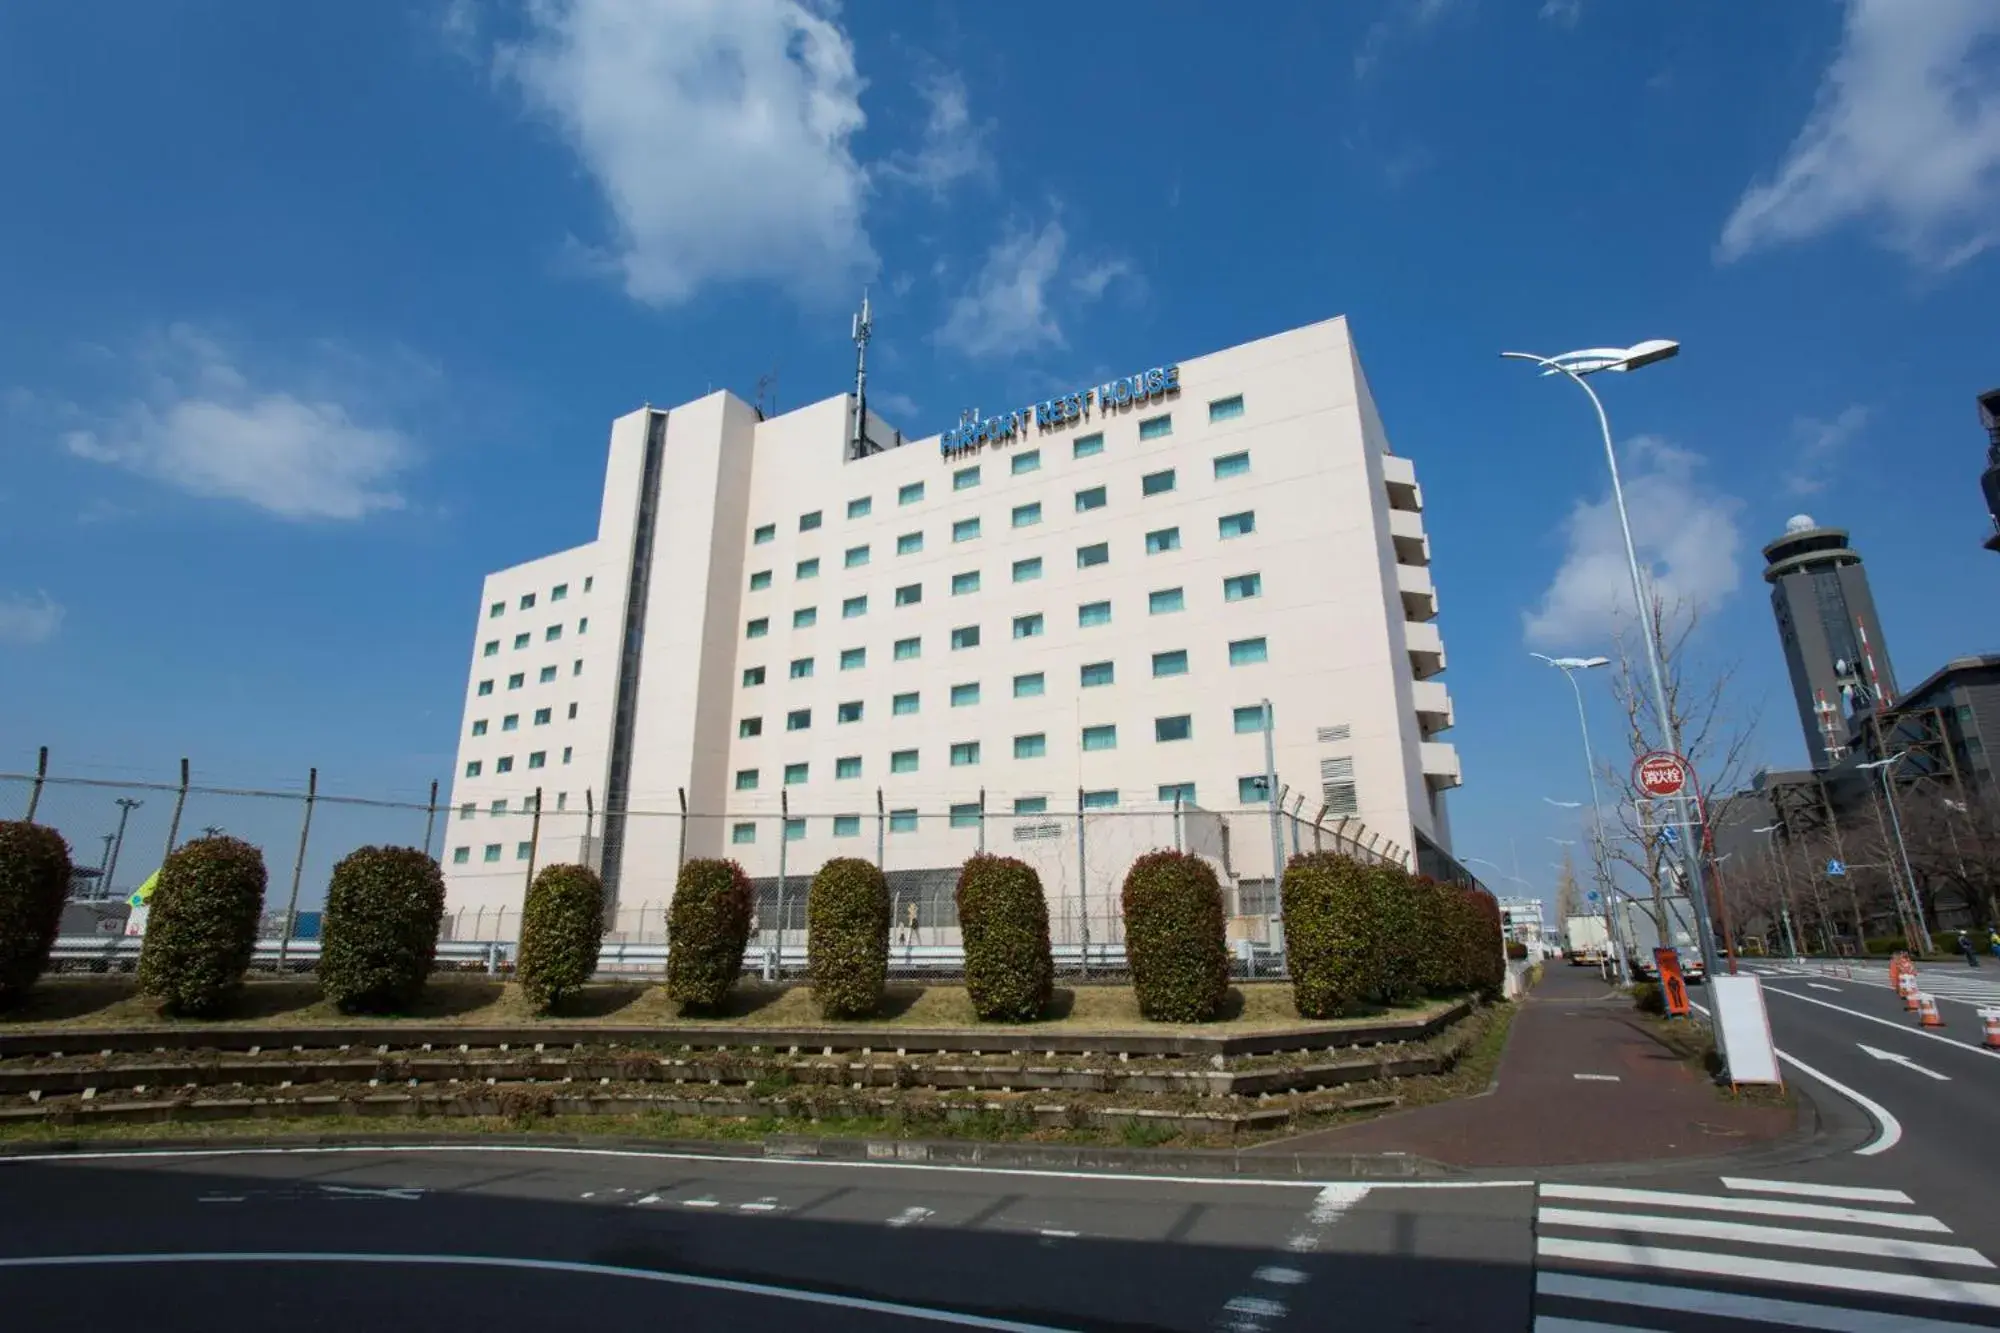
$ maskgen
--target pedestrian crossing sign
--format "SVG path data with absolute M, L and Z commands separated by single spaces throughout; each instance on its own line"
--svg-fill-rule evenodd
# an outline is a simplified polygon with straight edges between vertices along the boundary
M 1826 874 L 1830 877 L 1843 877 L 1846 873 L 1845 863 L 1838 858 L 1827 861 Z

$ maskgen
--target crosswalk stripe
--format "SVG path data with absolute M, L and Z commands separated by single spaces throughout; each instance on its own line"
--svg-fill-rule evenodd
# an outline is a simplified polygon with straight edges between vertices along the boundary
M 1842 1291 L 1911 1298 L 2000 1309 L 2000 1285 L 1773 1260 L 1762 1256 L 1744 1256 L 1616 1243 L 1542 1237 L 1537 1242 L 1537 1257 L 1676 1271 Z
M 1693 1209 L 1873 1226 L 1899 1230 L 1950 1234 L 1950 1227 L 1928 1215 L 1893 1213 L 1831 1205 L 1795 1202 L 1787 1200 L 1704 1195 L 1622 1187 L 1544 1184 L 1538 1188 L 1541 1199 Z
M 1534 1320 L 1533 1333 L 1654 1333 L 1654 1331 L 1628 1325 L 1606 1323 L 1599 1321 L 1581 1320 L 1558 1316 L 1538 1315 Z
M 1538 1221 L 1545 1225 L 1622 1231 L 1867 1255 L 1993 1269 L 1994 1264 L 1973 1248 L 1888 1237 L 1768 1226 L 1695 1217 L 1652 1215 L 1545 1207 L 1538 1213 Z
M 1901 1190 L 1733 1177 L 1722 1177 L 1722 1183 L 1727 1189 L 1763 1193 L 1847 1200 L 1853 1202 L 1865 1202 L 1908 1205 L 1913 1203 L 1912 1198 Z
M 1539 1296 L 1671 1310 L 1696 1315 L 1780 1324 L 1827 1333 L 1880 1333 L 1892 1324 L 1897 1333 L 1970 1333 L 1990 1327 L 1900 1314 L 1892 1316 L 1874 1310 L 1859 1310 L 1653 1283 L 1627 1281 L 1574 1274 L 1545 1272 L 1537 1275 L 1536 1291 Z

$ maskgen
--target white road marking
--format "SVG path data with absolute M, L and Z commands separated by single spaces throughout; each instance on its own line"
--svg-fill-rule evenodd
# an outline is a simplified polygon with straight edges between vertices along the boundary
M 739 1211 L 754 1212 L 768 1212 L 775 1211 L 780 1207 L 774 1198 L 765 1198 L 752 1202 L 746 1202 L 738 1205 Z
M 1580 1081 L 1621 1082 L 1620 1076 L 1590 1073 L 1575 1073 L 1572 1078 Z
M 887 1226 L 900 1228 L 920 1223 L 934 1215 L 934 1210 L 919 1206 L 908 1207 L 897 1215 L 887 1220 Z
M 1706 1239 L 1853 1254 L 1874 1255 L 1934 1263 L 1993 1268 L 1994 1264 L 1976 1250 L 1966 1247 L 1871 1235 L 1789 1228 L 1676 1215 L 1655 1215 L 1544 1207 L 1537 1214 L 1538 1224 Z
M 1047 1228 L 1041 1228 L 1038 1233 L 1044 1237 L 1060 1239 L 1077 1237 L 1079 1233 L 1075 1230 Z
M 1806 982 L 1808 988 L 1821 990 L 1838 994 L 1843 993 L 1840 987 L 1814 982 Z
M 1309 1221 L 1315 1226 L 1323 1228 L 1337 1222 L 1344 1213 L 1362 1200 L 1371 1189 L 1369 1184 L 1347 1182 L 1326 1185 L 1320 1190 L 1309 1213 Z
M 379 1198 L 413 1201 L 421 1198 L 425 1192 L 421 1189 L 412 1187 L 391 1187 L 383 1188 L 347 1186 L 331 1184 L 321 1184 L 317 1187 L 323 1192 L 337 1196 Z
M 1950 1081 L 1950 1076 L 1929 1069 L 1915 1063 L 1905 1056 L 1881 1050 L 1862 1043 L 1857 1043 L 1860 1050 L 1875 1059 L 1897 1064 L 1924 1075 L 1936 1081 Z
M 1895 1031 L 1920 1038 L 1944 1043 L 1958 1049 L 1972 1052 L 1991 1058 L 2000 1059 L 2000 1051 L 1994 1050 L 1925 1030 L 1919 1027 L 1908 1026 L 1781 988 L 1766 988 L 1766 993 L 1781 995 L 1842 1013 L 1890 1028 Z
M 1537 1255 L 1542 1258 L 1605 1263 L 1844 1291 L 1929 1300 L 2000 1309 L 2000 1285 L 1773 1260 L 1764 1256 L 1745 1256 L 1616 1243 L 1544 1237 L 1537 1241 Z
M 1802 1182 L 1733 1177 L 1723 1177 L 1720 1182 L 1729 1189 L 1755 1192 L 1846 1200 L 1850 1201 L 1910 1205 L 1915 1201 L 1902 1190 L 1818 1184 Z
M 996 1333 L 1070 1333 L 1058 1327 L 958 1313 L 952 1311 L 757 1283 L 674 1272 L 567 1261 L 475 1255 L 336 1252 L 270 1252 L 248 1251 L 0 1257 L 0 1268 L 77 1268 L 145 1265 L 230 1264 L 330 1264 L 492 1268 L 626 1279 L 826 1306 Z
M 1950 1234 L 1950 1228 L 1936 1218 L 1918 1214 L 1890 1213 L 1838 1206 L 1777 1200 L 1705 1195 L 1623 1187 L 1552 1184 L 1542 1184 L 1539 1193 L 1543 1199 L 1690 1209 L 1882 1227 L 1899 1230 Z
M 1284 1302 L 1262 1297 L 1238 1296 L 1225 1303 L 1224 1309 L 1227 1313 L 1261 1319 L 1274 1319 L 1283 1317 L 1289 1309 Z
M 1278 1266 L 1267 1266 L 1257 1269 L 1252 1276 L 1254 1281 L 1287 1286 L 1302 1284 L 1308 1280 L 1308 1275 L 1301 1270 Z
M 1533 1323 L 1533 1333 L 1652 1333 L 1652 1331 L 1638 1326 L 1605 1323 L 1600 1321 L 1581 1320 L 1558 1316 L 1538 1315 Z
M 1868 1143 L 1853 1150 L 1855 1155 L 1874 1156 L 1890 1150 L 1902 1139 L 1901 1123 L 1881 1104 L 1773 1046 L 1773 1052 L 1782 1061 L 1808 1076 L 1817 1080 L 1861 1107 L 1877 1122 L 1877 1136 Z M 1777 990 L 1777 994 L 1786 994 L 1809 1003 L 1826 1004 L 1792 992 Z M 1705 1016 L 1710 1016 L 1707 1007 L 1689 1002 Z M 1772 993 L 1772 988 L 1766 988 L 1766 993 Z
M 227 1195 L 213 1194 L 198 1197 L 197 1202 L 202 1203 L 238 1203 L 246 1201 L 248 1195 Z
M 1829 1333 L 1882 1333 L 1889 1317 L 1880 1312 L 1797 1302 L 1689 1287 L 1625 1281 L 1566 1273 L 1545 1272 L 1537 1274 L 1537 1295 L 1629 1305 L 1649 1310 L 1667 1309 L 1692 1315 L 1782 1324 Z M 1970 1333 L 1988 1327 L 1900 1314 L 1894 1316 L 1896 1333 Z
M 719 1206 L 719 1202 L 712 1198 L 703 1197 L 680 1201 L 683 1207 L 698 1208 L 713 1208 Z

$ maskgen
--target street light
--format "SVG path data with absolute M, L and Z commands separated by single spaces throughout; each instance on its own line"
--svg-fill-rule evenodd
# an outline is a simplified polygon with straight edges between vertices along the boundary
M 1878 772 L 1882 783 L 1908 888 L 1919 941 L 1924 953 L 1935 952 L 1934 941 L 1925 922 L 1919 889 L 1911 866 L 1889 775 L 1889 769 L 1907 755 L 1908 751 L 1900 751 L 1886 758 L 1855 765 L 1858 770 L 1870 770 Z
M 1627 372 L 1677 356 L 1679 343 L 1656 338 L 1625 348 L 1592 348 L 1549 357 L 1523 352 L 1502 352 L 1504 358 L 1530 361 L 1541 367 L 1544 375 L 1563 375 L 1588 395 L 1598 419 L 1610 474 L 1614 503 L 1620 522 L 1636 609 L 1640 622 L 1665 749 L 1679 754 L 1680 742 L 1664 684 L 1661 647 L 1650 610 L 1633 540 L 1608 417 L 1596 392 L 1587 384 L 1585 376 L 1604 371 Z M 1705 972 L 1716 975 L 1716 953 L 1699 850 L 1690 855 L 1675 849 L 1687 874 Z M 1686 824 L 1684 796 L 1674 801 Z
M 1576 672 L 1608 666 L 1610 660 L 1603 656 L 1558 658 L 1539 653 L 1530 654 L 1560 670 L 1572 688 L 1576 703 L 1585 756 L 1593 814 L 1594 863 L 1599 891 L 1603 901 L 1607 935 L 1611 935 L 1611 912 L 1608 888 L 1609 870 L 1604 844 L 1601 804 L 1592 748 L 1588 732 L 1587 717 Z M 1618 958 L 1621 984 L 1630 980 L 1622 950 L 1614 947 L 1613 952 Z
M 132 810 L 139 808 L 143 805 L 143 801 L 132 798 L 118 798 L 116 803 L 120 810 L 119 821 L 105 871 L 104 885 L 107 892 L 111 889 L 112 879 L 115 875 L 128 820 Z

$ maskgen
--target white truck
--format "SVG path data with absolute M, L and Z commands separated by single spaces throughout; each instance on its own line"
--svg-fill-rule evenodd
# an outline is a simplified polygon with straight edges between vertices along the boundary
M 1600 915 L 1577 915 L 1566 918 L 1564 928 L 1564 953 L 1570 963 L 1576 966 L 1600 966 L 1609 955 L 1610 943 L 1606 918 Z
M 1667 925 L 1664 942 L 1652 898 L 1627 898 L 1622 902 L 1621 927 L 1632 949 L 1632 966 L 1637 974 L 1648 979 L 1657 979 L 1653 950 L 1663 942 L 1676 950 L 1683 975 L 1690 983 L 1703 981 L 1705 977 L 1691 904 L 1685 896 L 1666 896 L 1661 901 Z

